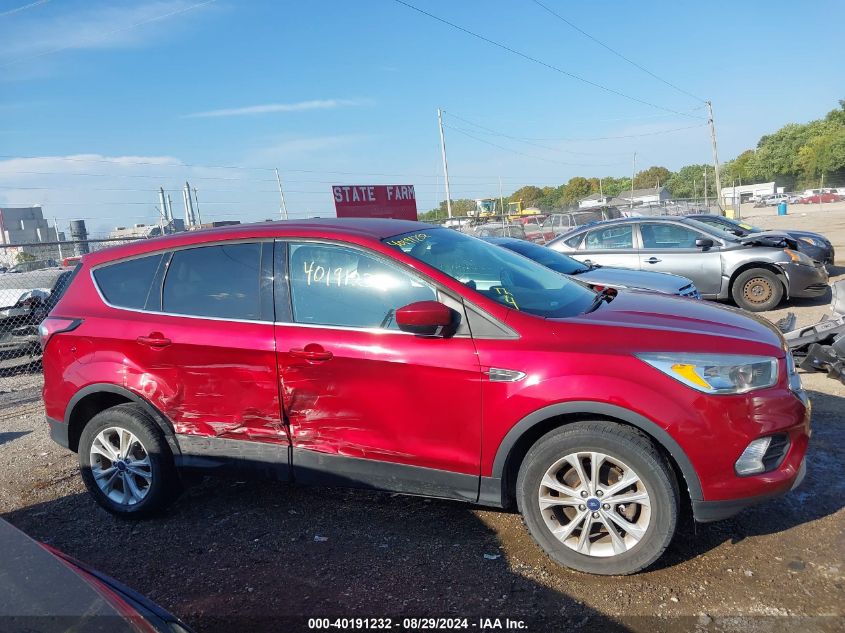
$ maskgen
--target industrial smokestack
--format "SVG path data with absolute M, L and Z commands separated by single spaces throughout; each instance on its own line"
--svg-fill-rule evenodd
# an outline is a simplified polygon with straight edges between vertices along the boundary
M 87 241 L 88 237 L 87 229 L 84 220 L 70 220 L 70 228 L 71 238 L 74 243 L 75 256 L 80 256 L 89 253 L 89 245 Z
M 185 220 L 188 227 L 194 226 L 196 223 L 196 218 L 193 206 L 193 202 L 191 188 L 188 182 L 186 181 L 183 191 L 183 198 L 185 206 Z
M 171 219 L 169 216 L 169 212 L 165 195 L 163 188 L 160 187 L 159 193 L 160 205 L 160 210 L 163 220 L 165 224 L 169 224 Z

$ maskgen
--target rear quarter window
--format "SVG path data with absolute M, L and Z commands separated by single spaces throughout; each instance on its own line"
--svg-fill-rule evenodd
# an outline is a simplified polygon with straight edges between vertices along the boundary
M 93 270 L 93 277 L 101 293 L 108 303 L 117 307 L 137 309 L 143 309 L 150 297 L 152 283 L 161 262 L 163 254 L 137 258 L 103 266 Z

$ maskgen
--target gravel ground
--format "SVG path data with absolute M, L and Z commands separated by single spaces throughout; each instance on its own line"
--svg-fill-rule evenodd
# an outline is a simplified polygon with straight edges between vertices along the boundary
M 84 492 L 73 456 L 49 440 L 38 395 L 39 375 L 26 373 L 1 386 L 15 391 L 0 398 L 0 514 L 19 528 L 141 591 L 202 632 L 306 630 L 305 616 L 395 617 L 457 616 L 470 618 L 470 628 L 485 630 L 477 618 L 524 620 L 529 631 L 629 630 L 634 631 L 844 631 L 845 594 L 845 467 L 843 463 L 845 386 L 818 373 L 802 376 L 813 401 L 813 434 L 807 479 L 798 491 L 716 524 L 684 526 L 658 567 L 632 577 L 594 577 L 566 570 L 550 562 L 527 535 L 518 515 L 481 509 L 461 503 L 336 489 L 312 489 L 267 482 L 211 479 L 193 487 L 162 517 L 140 522 L 118 520 L 97 507 Z M 816 206 L 783 218 L 766 209 L 743 209 L 747 219 L 766 228 L 800 227 L 827 233 L 845 258 L 845 205 L 826 205 L 820 213 Z M 765 315 L 774 320 L 793 310 L 800 325 L 817 320 L 829 309 L 825 301 L 807 301 Z

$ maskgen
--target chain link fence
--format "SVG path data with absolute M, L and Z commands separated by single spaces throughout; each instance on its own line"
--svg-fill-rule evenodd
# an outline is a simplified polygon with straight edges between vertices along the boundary
M 75 266 L 83 254 L 112 246 L 128 243 L 132 239 L 108 240 L 71 241 L 9 245 L 0 245 L 0 409 L 39 400 L 42 381 L 41 370 L 41 355 L 38 327 L 58 301 L 67 286 Z

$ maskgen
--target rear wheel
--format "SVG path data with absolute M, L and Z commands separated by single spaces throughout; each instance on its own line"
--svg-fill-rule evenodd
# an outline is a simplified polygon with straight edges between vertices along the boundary
M 784 293 L 783 285 L 777 275 L 771 271 L 763 268 L 754 268 L 742 272 L 735 280 L 732 287 L 732 296 L 737 306 L 752 312 L 759 312 L 773 309 L 780 303 Z
M 159 427 L 144 409 L 135 404 L 122 404 L 103 411 L 92 418 L 81 433 L 78 452 L 82 478 L 89 492 L 100 505 L 114 514 L 129 517 L 141 517 L 150 515 L 164 508 L 180 492 L 180 482 L 171 452 Z
M 663 457 L 644 435 L 628 427 L 610 422 L 578 422 L 555 430 L 544 436 L 530 449 L 523 462 L 517 481 L 517 503 L 532 536 L 551 558 L 560 564 L 584 572 L 605 575 L 624 575 L 638 572 L 657 560 L 669 544 L 675 532 L 679 506 L 679 494 L 673 473 Z

